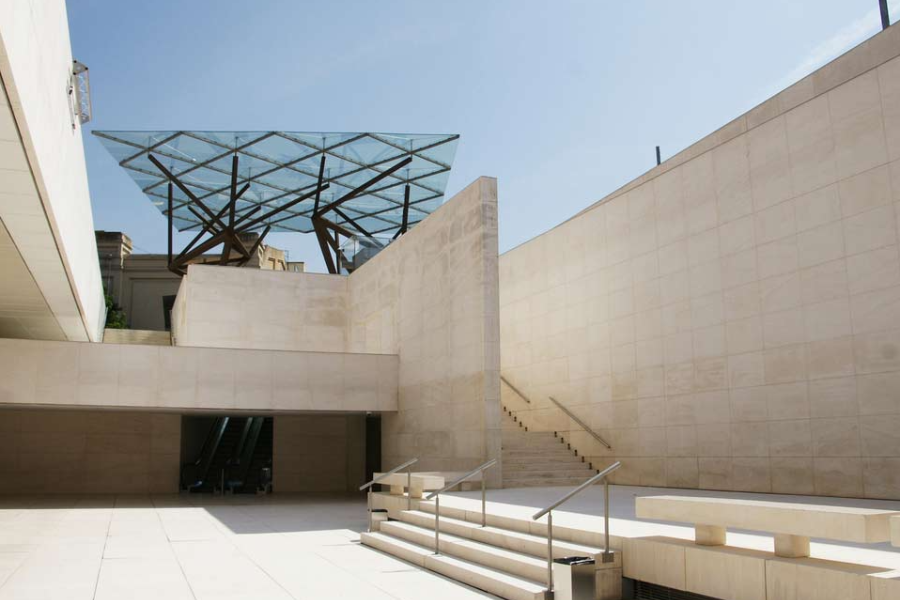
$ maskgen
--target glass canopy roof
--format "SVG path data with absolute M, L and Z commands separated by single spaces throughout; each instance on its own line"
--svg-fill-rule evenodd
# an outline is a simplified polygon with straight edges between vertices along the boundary
M 238 155 L 238 187 L 250 184 L 237 203 L 237 216 L 245 214 L 260 205 L 266 210 L 277 208 L 316 188 L 321 158 L 325 155 L 323 184 L 330 184 L 321 194 L 320 207 L 338 199 L 409 157 L 413 158 L 409 164 L 389 175 L 341 205 L 341 211 L 373 234 L 392 234 L 401 226 L 406 183 L 410 185 L 409 227 L 425 218 L 441 204 L 459 136 L 455 134 L 324 133 L 273 131 L 121 131 L 93 130 L 94 134 L 163 214 L 167 214 L 168 180 L 148 158 L 150 153 L 179 179 L 206 206 L 218 211 L 228 203 L 231 183 L 232 157 Z M 311 220 L 315 199 L 311 197 L 258 225 L 260 230 L 269 224 L 273 231 L 312 232 Z M 174 187 L 173 222 L 179 231 L 199 230 L 203 224 L 189 209 L 194 203 L 183 191 Z M 346 222 L 339 215 L 330 213 L 328 217 L 340 225 Z

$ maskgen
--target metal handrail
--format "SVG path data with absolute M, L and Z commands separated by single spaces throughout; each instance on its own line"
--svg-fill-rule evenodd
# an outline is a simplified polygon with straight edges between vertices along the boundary
M 609 450 L 613 447 L 598 434 L 589 427 L 571 411 L 553 397 L 549 396 L 547 397 L 570 418 L 583 429 Z M 531 404 L 531 402 L 522 392 L 509 382 L 506 378 L 501 375 L 500 377 L 501 381 L 511 388 L 519 397 L 526 401 L 526 403 Z
M 567 408 L 551 396 L 548 396 L 548 398 L 582 428 L 608 449 L 612 449 L 612 446 L 590 428 L 579 418 Z
M 435 499 L 435 522 L 434 526 L 435 532 L 435 555 L 439 554 L 439 525 L 440 509 L 439 498 L 440 494 L 458 485 L 476 474 L 485 470 L 496 464 L 497 459 L 491 459 L 438 490 L 431 493 L 424 499 L 428 500 Z M 486 527 L 486 486 L 484 477 L 482 473 L 481 485 L 482 497 L 482 527 Z
M 549 506 L 534 514 L 531 519 L 537 520 L 546 514 L 548 516 L 547 529 L 548 548 L 547 557 L 547 593 L 553 593 L 553 574 L 552 569 L 553 555 L 552 511 L 600 479 L 604 479 L 604 531 L 605 537 L 603 557 L 603 562 L 607 562 L 611 559 L 609 539 L 609 483 L 606 477 L 621 466 L 621 461 L 615 462 L 569 492 L 564 496 Z
M 361 491 L 367 489 L 368 531 L 372 532 L 372 516 L 373 512 L 372 503 L 372 487 L 376 484 L 399 471 L 405 468 L 407 469 L 407 510 L 411 509 L 411 475 L 410 466 L 418 462 L 419 458 L 413 458 L 394 468 L 387 472 L 382 474 L 358 488 Z
M 500 377 L 501 381 L 511 388 L 517 395 L 523 399 L 526 403 L 531 404 L 531 401 L 519 390 L 513 385 L 504 377 L 501 375 Z

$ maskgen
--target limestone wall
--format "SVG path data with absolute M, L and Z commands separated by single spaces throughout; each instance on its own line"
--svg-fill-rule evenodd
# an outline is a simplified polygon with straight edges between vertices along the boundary
M 419 468 L 426 470 L 459 471 L 471 468 L 489 458 L 500 457 L 499 371 L 497 260 L 497 203 L 496 180 L 481 177 L 350 276 L 350 350 L 356 352 L 384 352 L 400 356 L 398 413 L 383 415 L 383 466 L 387 468 L 416 456 L 420 458 Z M 490 473 L 492 483 L 499 480 L 499 468 Z
M 187 276 L 183 278 L 173 315 L 173 332 L 177 346 L 331 352 L 346 352 L 347 343 L 348 277 L 336 275 L 251 269 L 222 268 L 217 266 L 191 265 Z
M 0 409 L 0 494 L 24 494 L 121 493 L 125 494 L 178 493 L 181 418 L 176 414 L 75 410 Z
M 244 411 L 367 411 L 396 410 L 398 358 L 390 355 L 217 349 L 123 344 L 59 342 L 0 339 L 0 364 L 4 367 L 0 381 L 0 405 L 33 405 L 130 408 L 167 410 Z
M 273 461 L 273 488 L 277 493 L 294 492 L 358 492 L 358 487 L 365 482 L 365 415 L 321 415 L 276 416 L 274 422 Z
M 900 498 L 900 265 L 897 222 L 900 209 L 900 57 L 900 28 L 890 28 L 565 223 L 503 255 L 500 261 L 502 367 L 504 376 L 534 400 L 528 407 L 504 386 L 503 401 L 535 429 L 570 431 L 574 446 L 601 464 L 616 458 L 624 462 L 616 481 L 644 485 L 882 498 Z M 549 404 L 551 394 L 611 441 L 611 453 L 586 436 Z

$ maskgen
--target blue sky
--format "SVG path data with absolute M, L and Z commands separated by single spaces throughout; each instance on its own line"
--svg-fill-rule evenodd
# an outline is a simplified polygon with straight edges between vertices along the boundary
M 876 0 L 757 0 L 751 3 L 705 0 L 669 1 L 391 1 L 211 0 L 135 2 L 116 0 L 69 0 L 68 5 L 73 55 L 90 68 L 94 121 L 88 125 L 103 129 L 177 129 L 432 132 L 462 135 L 447 191 L 448 198 L 482 174 L 499 178 L 501 252 L 511 248 L 552 227 L 655 165 L 654 145 L 660 145 L 665 159 L 881 29 Z M 126 231 L 139 252 L 164 252 L 167 222 L 91 135 L 84 136 L 96 229 Z M 268 242 L 289 250 L 291 260 L 305 260 L 309 271 L 325 270 L 313 235 L 271 234 Z M 892 22 L 900 13 L 900 0 L 892 0 Z

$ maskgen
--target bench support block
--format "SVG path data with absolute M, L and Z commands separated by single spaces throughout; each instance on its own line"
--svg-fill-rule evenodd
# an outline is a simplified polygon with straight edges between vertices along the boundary
M 610 551 L 604 558 L 603 554 L 597 556 L 597 561 L 595 575 L 595 595 L 594 600 L 622 600 L 623 595 L 622 586 L 623 569 L 622 560 L 622 556 L 620 551 Z
M 810 542 L 809 537 L 784 534 L 775 534 L 774 539 L 774 552 L 776 556 L 788 558 L 810 557 Z
M 726 528 L 721 526 L 695 524 L 695 543 L 699 545 L 712 546 L 718 546 L 725 545 L 726 541 Z

